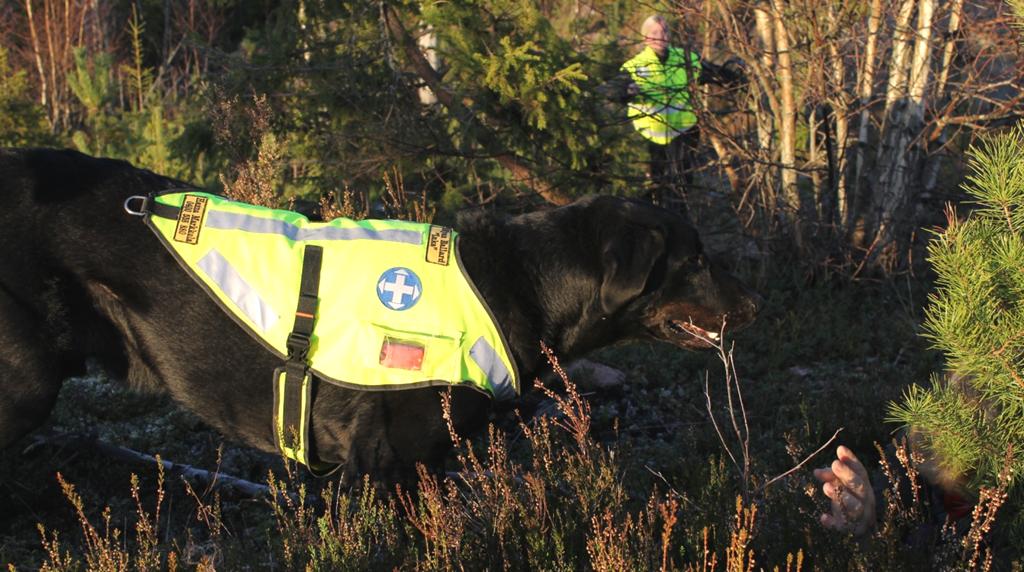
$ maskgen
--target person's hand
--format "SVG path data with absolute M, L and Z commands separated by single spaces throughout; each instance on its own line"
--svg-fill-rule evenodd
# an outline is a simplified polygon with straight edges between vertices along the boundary
M 631 97 L 635 97 L 640 93 L 640 89 L 638 85 L 634 82 L 630 82 L 627 86 L 626 90 L 627 96 Z
M 831 501 L 831 512 L 820 516 L 821 524 L 828 528 L 857 535 L 863 534 L 874 528 L 876 521 L 876 507 L 875 496 L 866 470 L 851 450 L 844 446 L 839 446 L 836 453 L 837 459 L 827 468 L 814 469 L 814 476 L 823 483 L 822 490 Z

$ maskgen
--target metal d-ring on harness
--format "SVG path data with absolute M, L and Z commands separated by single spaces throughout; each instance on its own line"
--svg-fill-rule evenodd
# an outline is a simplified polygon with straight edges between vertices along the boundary
M 127 198 L 124 202 L 123 207 L 126 213 L 133 216 L 137 216 L 142 217 L 147 215 L 147 209 L 148 197 L 144 196 L 136 195 Z M 134 201 L 140 201 L 141 205 L 137 210 L 132 208 L 130 204 Z
M 274 399 L 273 430 L 278 448 L 289 458 L 304 463 L 315 476 L 328 476 L 341 466 L 323 462 L 314 456 L 310 434 L 314 380 L 309 371 L 309 353 L 317 314 L 319 286 L 323 254 L 322 246 L 306 245 L 302 264 L 300 290 L 293 328 L 287 339 L 287 360 L 284 366 L 274 370 L 273 377 Z M 171 220 L 178 219 L 182 209 L 156 201 L 154 195 L 135 195 L 127 198 L 123 204 L 124 211 L 131 216 L 146 217 L 150 215 Z M 178 191 L 190 191 L 194 189 L 170 189 L 157 194 L 163 194 Z
M 124 200 L 123 207 L 125 212 L 131 216 L 144 217 L 151 214 L 162 218 L 175 219 L 179 216 L 181 208 L 163 204 L 154 200 L 154 195 L 133 195 Z M 183 191 L 192 191 L 195 189 L 189 188 L 174 188 L 158 192 L 157 194 L 162 194 Z M 140 203 L 137 209 L 131 205 L 136 202 Z
M 173 189 L 130 198 L 123 203 L 127 214 L 141 217 L 174 259 L 223 312 L 278 360 L 271 382 L 274 398 L 270 439 L 288 458 L 310 466 L 313 472 L 322 474 L 334 468 L 316 460 L 312 409 L 323 382 L 354 391 L 386 391 L 458 385 L 476 389 L 498 400 L 516 397 L 519 389 L 518 376 L 509 345 L 495 318 L 459 260 L 457 232 L 439 226 L 398 221 L 357 221 L 341 218 L 326 222 L 312 222 L 301 214 L 241 203 L 196 189 Z M 288 307 L 296 307 L 295 318 L 287 320 Z

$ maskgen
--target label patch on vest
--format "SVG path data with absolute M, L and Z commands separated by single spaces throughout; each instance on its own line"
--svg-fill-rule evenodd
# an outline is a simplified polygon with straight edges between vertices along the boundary
M 186 195 L 178 216 L 177 223 L 173 237 L 175 241 L 193 245 L 198 243 L 199 236 L 209 199 L 206 197 L 191 195 Z
M 452 241 L 452 229 L 447 227 L 432 225 L 429 230 L 429 236 L 426 254 L 426 261 L 430 263 L 446 266 L 449 264 Z
M 420 298 L 422 291 L 421 281 L 412 270 L 402 267 L 395 267 L 384 272 L 378 280 L 376 287 L 379 300 L 387 307 L 393 310 L 401 311 L 406 310 L 414 306 Z

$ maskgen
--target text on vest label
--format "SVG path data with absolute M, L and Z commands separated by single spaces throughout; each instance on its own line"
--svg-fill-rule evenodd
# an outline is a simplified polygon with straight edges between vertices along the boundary
M 194 245 L 198 243 L 199 235 L 208 202 L 208 198 L 199 196 L 187 195 L 181 207 L 174 234 L 175 241 Z
M 426 261 L 432 263 L 446 266 L 449 265 L 452 233 L 452 229 L 447 227 L 432 225 L 429 231 L 429 237 L 426 257 Z

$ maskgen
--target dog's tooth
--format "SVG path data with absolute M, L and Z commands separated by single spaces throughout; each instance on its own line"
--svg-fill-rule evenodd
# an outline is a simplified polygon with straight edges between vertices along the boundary
M 713 332 L 709 332 L 708 335 L 709 338 L 713 340 L 718 340 L 720 336 L 719 335 L 719 334 Z

